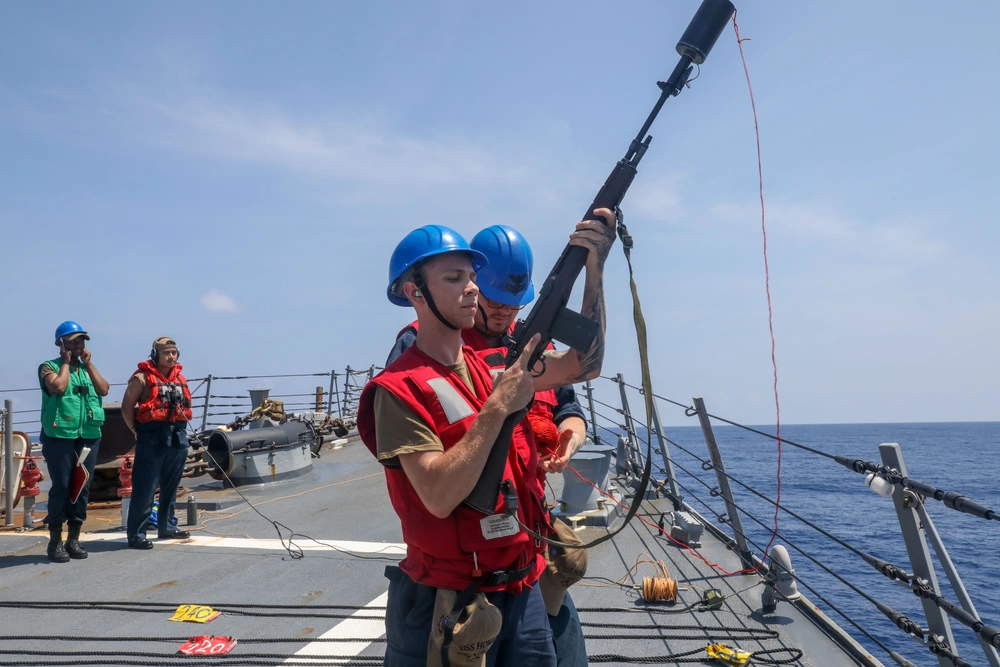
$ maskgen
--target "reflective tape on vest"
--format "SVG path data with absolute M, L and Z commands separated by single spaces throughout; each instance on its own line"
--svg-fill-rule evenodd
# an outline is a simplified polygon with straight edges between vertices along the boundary
M 456 389 L 447 379 L 440 377 L 427 380 L 428 385 L 434 390 L 436 396 L 444 411 L 449 424 L 454 424 L 474 414 L 474 410 L 467 400 L 462 397 Z

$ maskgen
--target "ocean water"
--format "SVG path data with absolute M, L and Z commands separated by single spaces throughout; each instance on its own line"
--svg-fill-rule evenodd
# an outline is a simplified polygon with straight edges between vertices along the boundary
M 989 508 L 1000 511 L 1000 485 L 997 480 L 1000 451 L 1000 422 L 970 423 L 908 423 L 892 424 L 782 425 L 782 437 L 833 454 L 880 462 L 879 443 L 898 442 L 910 477 L 948 491 L 956 491 Z M 892 500 L 879 497 L 865 486 L 864 477 L 826 458 L 782 444 L 781 504 L 857 548 L 910 571 L 907 554 Z M 924 503 L 983 621 L 1000 628 L 1000 601 L 995 591 L 1000 578 L 1000 524 L 950 509 L 930 498 Z M 779 514 L 779 532 L 867 594 L 924 624 L 920 599 L 876 571 L 857 556 L 786 513 Z M 796 574 L 888 647 L 919 665 L 936 666 L 937 659 L 898 629 L 870 603 L 789 547 Z M 733 426 L 713 426 L 728 474 L 773 499 L 777 489 L 777 447 L 774 441 Z M 692 492 L 681 492 L 695 509 L 714 521 L 706 507 L 689 496 L 696 496 L 720 513 L 725 512 L 720 499 L 710 497 L 707 488 L 676 468 L 677 480 Z M 988 664 L 973 632 L 953 619 L 951 623 L 960 655 L 974 665 Z M 738 485 L 732 484 L 735 503 L 771 527 L 775 508 Z M 700 427 L 667 427 L 667 437 L 705 459 L 709 457 Z M 882 661 L 893 665 L 888 655 L 807 590 L 801 591 Z M 717 485 L 713 471 L 704 472 L 696 459 L 675 447 L 670 450 L 674 461 L 713 487 Z M 756 543 L 766 545 L 771 532 L 743 516 L 744 533 Z M 958 602 L 942 569 L 937 565 L 937 575 L 945 598 Z M 773 425 L 754 427 L 772 433 Z

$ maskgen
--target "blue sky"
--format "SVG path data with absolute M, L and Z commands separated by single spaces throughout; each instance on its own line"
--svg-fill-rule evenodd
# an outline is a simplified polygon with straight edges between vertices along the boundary
M 51 336 L 59 321 L 76 318 L 91 332 L 95 360 L 111 381 L 124 381 L 158 335 L 177 337 L 189 376 L 310 372 L 380 363 L 410 313 L 384 300 L 388 258 L 397 240 L 413 227 L 437 221 L 470 236 L 486 225 L 503 222 L 521 228 L 535 249 L 536 276 L 546 274 L 575 222 L 647 114 L 677 58 L 673 48 L 698 3 L 666 2 L 348 3 L 4 3 L 0 10 L 0 217 L 4 243 L 4 325 L 0 329 L 0 388 L 32 386 L 38 362 L 56 355 Z M 996 3 L 970 2 L 958 14 L 941 2 L 774 2 L 743 3 L 739 15 L 760 118 L 782 413 L 785 422 L 997 420 L 998 169 Z M 656 392 L 682 400 L 702 394 L 712 412 L 745 422 L 768 423 L 774 418 L 752 116 L 734 35 L 726 31 L 691 88 L 667 104 L 651 132 L 655 138 L 625 203 L 626 220 L 637 243 L 633 256 L 648 323 Z M 609 342 L 605 371 L 639 381 L 625 263 L 617 248 L 608 264 Z M 664 414 L 668 423 L 689 423 L 679 414 Z

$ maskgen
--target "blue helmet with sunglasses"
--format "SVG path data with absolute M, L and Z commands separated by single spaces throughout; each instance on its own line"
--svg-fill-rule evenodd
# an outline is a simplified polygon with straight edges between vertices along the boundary
M 482 230 L 473 238 L 470 244 L 472 249 L 483 254 L 487 260 L 486 266 L 478 270 L 476 282 L 482 295 L 488 300 L 502 304 L 521 308 L 534 300 L 534 288 L 532 282 L 533 256 L 529 245 L 520 233 L 506 225 L 493 225 Z

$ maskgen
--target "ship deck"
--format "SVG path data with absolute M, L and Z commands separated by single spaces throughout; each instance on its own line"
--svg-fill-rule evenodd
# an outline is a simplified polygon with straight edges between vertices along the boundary
M 333 450 L 326 445 L 310 472 L 299 478 L 240 489 L 264 516 L 279 523 L 286 544 L 291 529 L 301 557 L 293 557 L 283 546 L 276 527 L 242 502 L 237 493 L 206 477 L 182 480 L 202 505 L 218 509 L 202 511 L 190 540 L 161 542 L 147 552 L 127 549 L 118 508 L 94 509 L 84 528 L 89 559 L 56 565 L 46 561 L 44 529 L 18 534 L 0 533 L 0 609 L 3 631 L 0 665 L 170 664 L 178 661 L 178 647 L 188 635 L 233 635 L 239 642 L 228 658 L 183 658 L 183 664 L 278 664 L 301 659 L 374 664 L 384 651 L 385 567 L 402 557 L 400 527 L 387 498 L 381 468 L 355 437 L 344 448 Z M 805 655 L 788 664 L 809 667 L 881 664 L 855 645 L 853 657 L 848 640 L 807 601 L 779 603 L 776 614 L 762 615 L 758 575 L 724 576 L 636 519 L 613 539 L 591 549 L 588 578 L 570 589 L 581 616 L 592 662 L 626 664 L 631 656 L 649 664 L 691 664 L 692 658 L 713 664 L 703 647 L 717 641 L 749 651 L 797 648 Z M 676 603 L 644 604 L 634 589 L 615 585 L 642 554 L 664 562 L 681 588 Z M 739 559 L 715 533 L 705 530 L 699 554 L 733 572 L 740 568 Z M 172 611 L 180 604 L 208 604 L 224 613 L 208 624 L 170 622 Z M 727 598 L 716 611 L 685 610 L 708 588 L 719 588 Z M 657 523 L 666 500 L 645 502 L 639 514 Z M 626 582 L 630 585 L 653 573 L 651 566 L 641 565 Z M 50 608 L 30 607 L 17 602 L 54 603 Z M 602 529 L 585 528 L 583 539 L 598 535 Z M 770 657 L 783 660 L 793 654 L 773 653 Z M 184 504 L 177 513 L 184 524 Z

